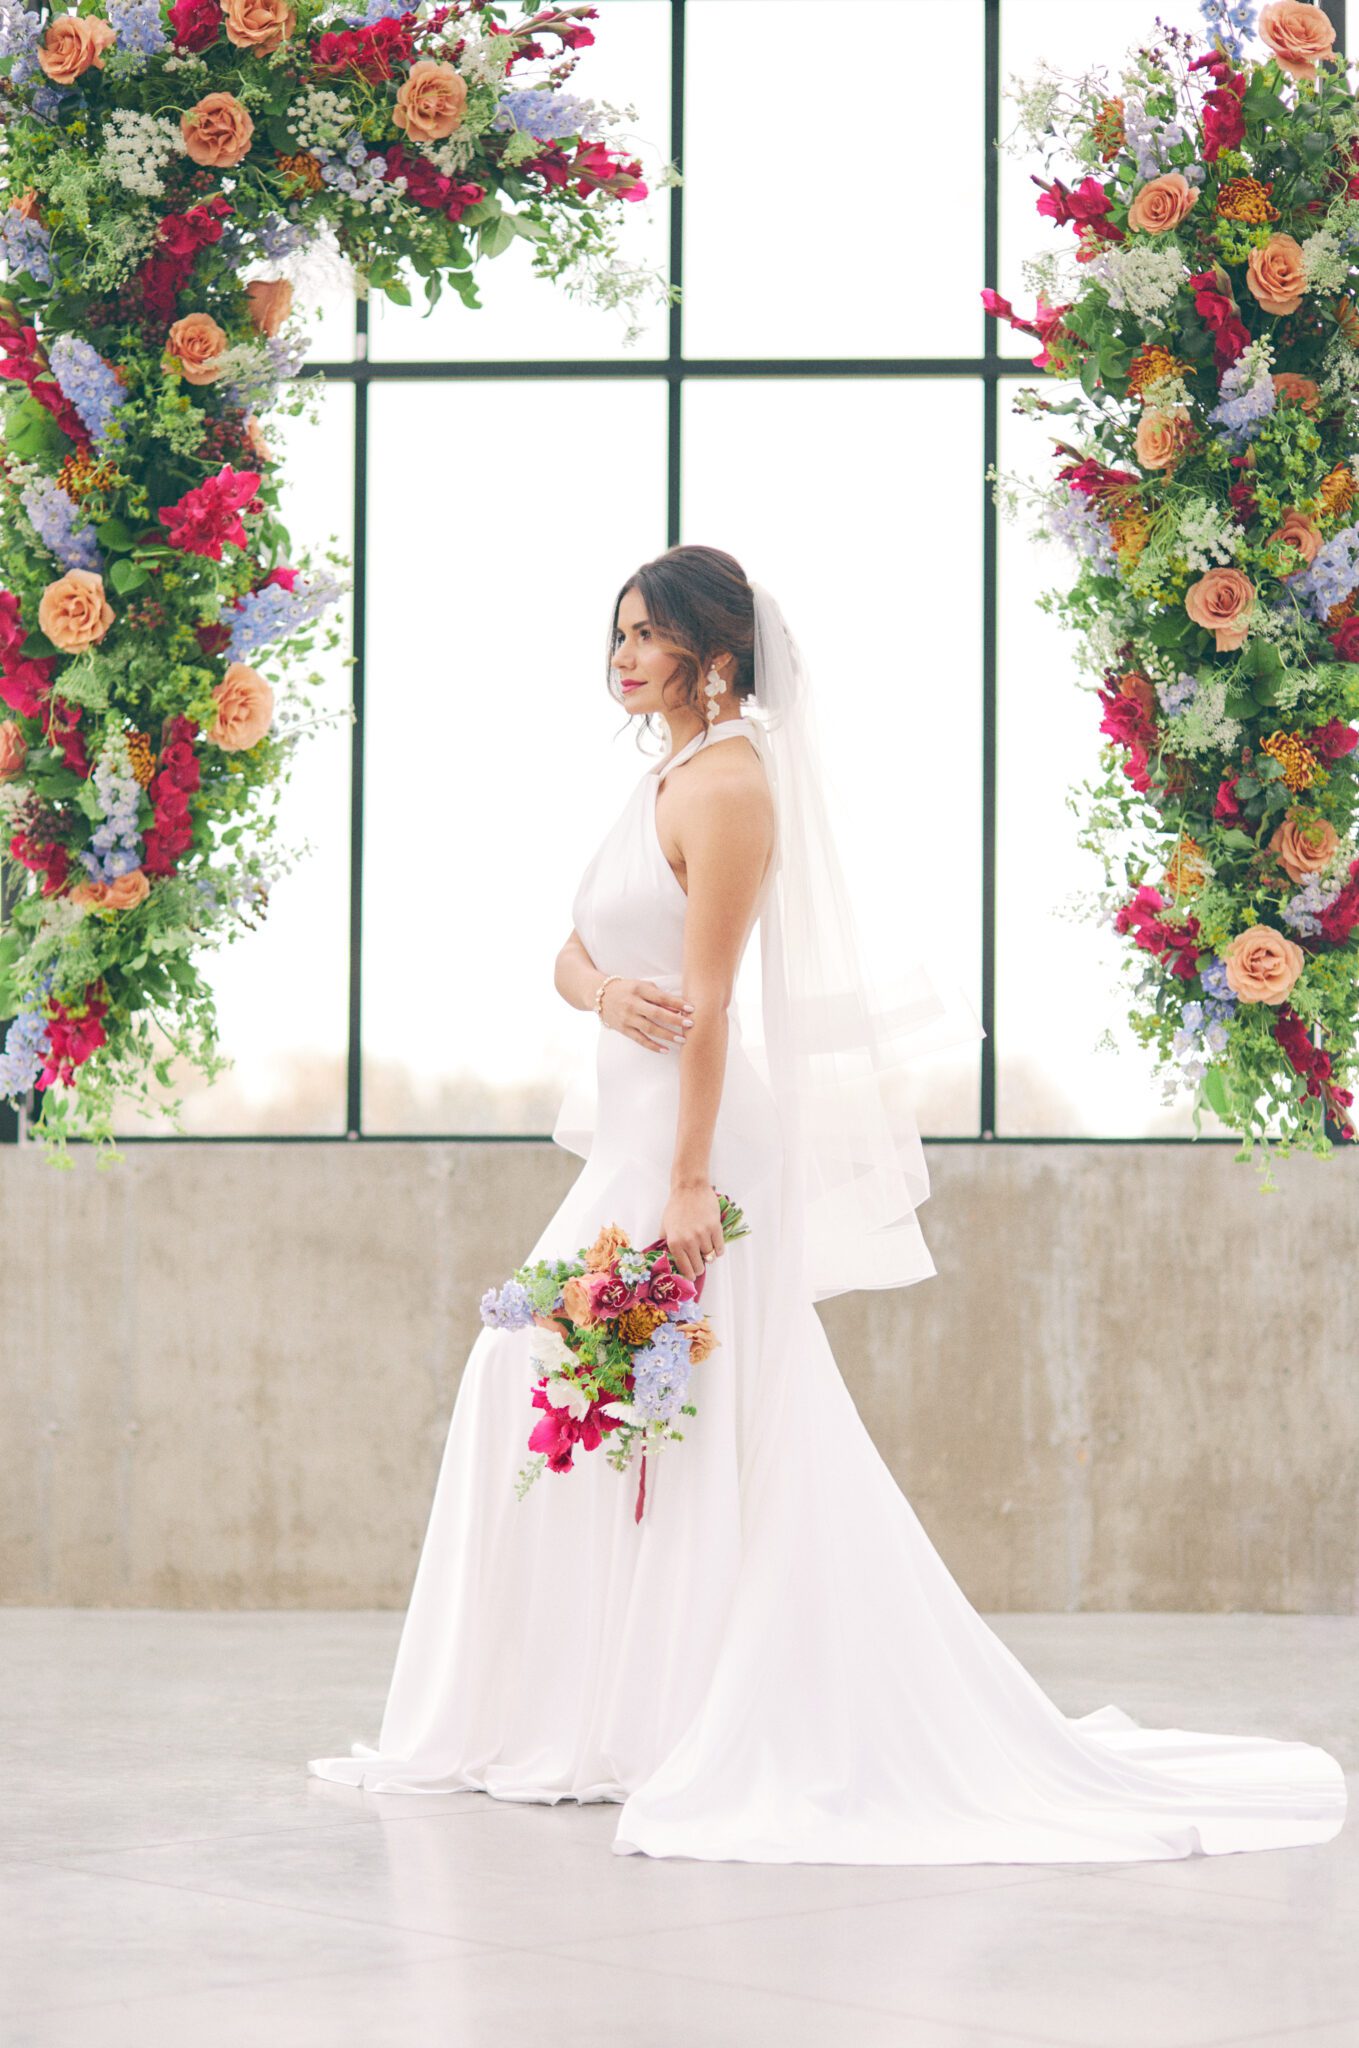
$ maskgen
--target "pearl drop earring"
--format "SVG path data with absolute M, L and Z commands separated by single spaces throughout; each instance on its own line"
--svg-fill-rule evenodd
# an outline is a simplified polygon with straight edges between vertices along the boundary
M 709 669 L 705 689 L 708 701 L 705 706 L 705 717 L 710 722 L 716 718 L 718 709 L 717 698 L 728 687 L 714 664 Z

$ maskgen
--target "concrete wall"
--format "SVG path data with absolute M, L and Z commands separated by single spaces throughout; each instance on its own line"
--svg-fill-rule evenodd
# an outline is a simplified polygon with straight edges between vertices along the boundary
M 1 1149 L 0 1409 L 6 1437 L 0 1495 L 0 1600 L 10 1604 L 196 1607 L 404 1606 L 462 1362 L 478 1328 L 478 1296 L 523 1257 L 581 1165 L 549 1144 L 138 1145 L 102 1173 L 87 1150 L 63 1173 L 29 1150 Z M 838 1298 L 819 1310 L 852 1394 L 927 1529 L 973 1604 L 983 1610 L 1140 1609 L 1354 1612 L 1359 1603 L 1359 1289 L 1355 1277 L 1357 1156 L 1278 1161 L 1275 1195 L 1227 1147 L 931 1146 L 932 1195 L 921 1216 L 940 1275 L 910 1289 Z

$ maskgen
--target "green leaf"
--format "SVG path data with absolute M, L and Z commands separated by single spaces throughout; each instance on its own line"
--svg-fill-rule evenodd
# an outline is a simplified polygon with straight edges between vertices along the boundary
M 408 306 L 412 303 L 411 293 L 407 285 L 400 279 L 382 280 L 379 287 L 391 301 L 399 305 Z
M 140 588 L 150 580 L 148 571 L 142 566 L 119 558 L 110 567 L 109 580 L 114 590 L 120 594 L 128 594 Z
M 1225 1082 L 1223 1071 L 1220 1067 L 1214 1066 L 1208 1069 L 1202 1080 L 1202 1092 L 1211 1109 L 1222 1119 L 1228 1120 L 1228 1109 Z
M 1081 385 L 1087 396 L 1093 397 L 1098 387 L 1099 379 L 1099 368 L 1097 359 L 1089 355 L 1081 364 L 1079 373 Z
M 104 549 L 112 551 L 126 551 L 134 545 L 134 535 L 122 520 L 114 517 L 97 524 L 95 530 L 100 544 Z
M 513 223 L 508 217 L 502 215 L 488 223 L 479 230 L 480 247 L 483 255 L 492 259 L 504 252 L 516 239 Z
M 1256 851 L 1256 842 L 1251 836 L 1239 827 L 1233 827 L 1222 832 L 1221 836 L 1224 843 L 1235 849 L 1251 852 Z M 1238 781 L 1237 787 L 1239 792 L 1240 786 Z

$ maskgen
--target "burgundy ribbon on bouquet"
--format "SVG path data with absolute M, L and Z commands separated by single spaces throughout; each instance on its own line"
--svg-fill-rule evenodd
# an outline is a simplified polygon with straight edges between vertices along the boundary
M 639 1473 L 639 1484 L 634 1513 L 635 1524 L 640 1522 L 644 1509 L 646 1485 L 646 1450 L 644 1446 L 641 1458 Z M 696 1299 L 701 1298 L 703 1286 L 707 1276 L 707 1264 L 693 1282 Z M 668 1251 L 668 1245 L 664 1237 L 659 1237 L 642 1249 L 644 1254 L 664 1248 Z

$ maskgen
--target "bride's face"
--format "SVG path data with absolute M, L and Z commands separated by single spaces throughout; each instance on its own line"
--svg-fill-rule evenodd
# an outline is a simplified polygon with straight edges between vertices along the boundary
M 676 669 L 675 653 L 659 629 L 648 620 L 646 605 L 640 591 L 634 587 L 626 592 L 620 603 L 614 637 L 613 665 L 626 709 L 638 716 L 666 709 L 664 686 Z

